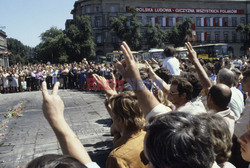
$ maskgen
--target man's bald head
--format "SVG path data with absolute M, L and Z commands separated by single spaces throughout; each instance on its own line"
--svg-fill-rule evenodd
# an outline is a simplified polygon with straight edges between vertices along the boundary
M 220 108 L 222 109 L 226 109 L 231 99 L 231 95 L 232 95 L 230 88 L 226 85 L 221 83 L 219 84 L 213 85 L 210 89 L 208 95 L 209 97 L 210 95 L 212 99 L 214 104 Z

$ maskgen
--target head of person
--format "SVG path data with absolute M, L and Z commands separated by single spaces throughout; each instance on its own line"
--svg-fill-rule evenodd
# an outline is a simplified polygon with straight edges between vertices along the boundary
M 186 78 L 178 77 L 176 77 L 172 80 L 169 93 L 168 98 L 175 106 L 180 106 L 184 104 L 190 100 L 192 99 L 193 86 L 192 85 Z
M 247 127 L 247 132 L 246 132 L 239 138 L 238 139 L 238 140 L 241 145 L 241 155 L 244 160 L 248 162 L 250 162 L 250 122 L 249 120 Z
M 60 168 L 87 168 L 86 166 L 81 163 L 76 159 L 70 156 L 66 155 L 51 154 L 47 154 L 36 158 L 34 160 L 30 161 L 26 167 L 27 168 Z
M 224 68 L 220 70 L 217 75 L 216 82 L 217 83 L 222 83 L 226 85 L 231 88 L 235 83 L 235 75 L 231 70 Z
M 248 94 L 249 96 L 250 92 L 250 69 L 248 68 L 247 70 L 243 72 L 243 79 L 241 80 L 242 86 L 242 90 L 249 93 Z
M 202 86 L 197 74 L 195 73 L 187 72 L 183 72 L 182 71 L 181 76 L 187 79 L 189 83 L 190 82 L 191 83 L 193 87 L 192 98 L 196 98 L 200 93 L 202 89 Z
M 174 111 L 169 113 L 157 116 L 151 120 L 151 122 L 144 128 L 147 132 L 144 141 L 144 152 L 149 162 L 150 167 L 159 168 L 211 168 L 214 162 L 215 157 L 213 148 L 212 139 L 208 132 L 208 128 L 198 117 L 188 113 L 182 112 L 178 112 Z
M 164 52 L 163 52 L 165 57 L 172 57 L 176 55 L 176 51 L 174 47 L 172 46 L 166 46 L 164 50 Z
M 155 71 L 155 73 L 163 80 L 167 83 L 169 84 L 172 78 L 172 76 L 170 72 L 167 68 L 161 68 Z
M 114 124 L 117 130 L 121 132 L 123 132 L 124 131 L 120 129 L 124 129 L 127 131 L 132 132 L 136 132 L 141 131 L 143 127 L 145 122 L 143 113 L 140 108 L 138 103 L 138 99 L 133 91 L 126 91 L 112 97 L 109 102 L 111 107 L 111 116 Z
M 230 88 L 227 85 L 223 84 L 215 84 L 217 85 L 213 85 L 210 89 L 207 96 L 207 105 L 209 109 L 214 110 L 221 110 L 219 111 L 226 110 L 228 107 L 228 105 L 231 99 L 231 95 L 232 95 Z
M 228 125 L 224 119 L 220 116 L 215 114 L 208 113 L 204 113 L 206 114 L 199 115 L 199 118 L 207 123 L 208 128 L 209 127 L 211 138 L 212 136 L 212 140 L 217 163 L 220 164 L 227 162 L 231 155 L 232 141 L 231 135 L 230 132 Z
M 236 86 L 238 83 L 238 81 L 239 83 L 242 77 L 242 75 L 240 74 L 242 74 L 240 70 L 238 68 L 234 68 L 230 70 L 233 72 L 234 72 L 235 76 L 234 74 L 235 80 L 234 86 Z
M 214 66 L 213 64 L 209 62 L 209 64 L 208 62 L 205 66 L 207 75 L 209 76 L 215 73 Z

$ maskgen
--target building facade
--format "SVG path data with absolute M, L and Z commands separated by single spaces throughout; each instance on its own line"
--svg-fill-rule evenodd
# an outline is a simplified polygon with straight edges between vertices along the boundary
M 10 54 L 7 50 L 7 41 L 6 37 L 7 37 L 6 33 L 4 31 L 0 30 L 0 66 L 9 66 L 9 54 Z
M 91 24 L 92 26 L 96 44 L 97 45 L 96 50 L 97 55 L 104 55 L 108 52 L 113 51 L 115 45 L 120 42 L 115 33 L 111 31 L 111 24 L 110 19 L 114 17 L 127 16 L 132 16 L 128 9 L 133 6 L 138 12 L 137 16 L 139 21 L 144 25 L 151 21 L 153 25 L 158 24 L 160 25 L 162 29 L 169 29 L 177 23 L 182 21 L 187 17 L 191 18 L 194 24 L 193 28 L 196 34 L 196 44 L 217 43 L 227 43 L 230 55 L 236 57 L 245 55 L 245 50 L 244 43 L 246 39 L 245 34 L 236 31 L 237 25 L 241 23 L 245 24 L 250 23 L 250 2 L 238 0 L 223 0 L 219 1 L 215 0 L 174 0 L 176 1 L 168 0 L 93 0 L 79 0 L 74 3 L 74 8 L 71 12 L 73 15 L 73 20 L 66 20 L 66 28 L 72 23 L 77 15 L 89 15 L 91 18 Z M 144 44 L 143 49 L 149 49 Z M 143 25 L 142 32 L 146 29 Z

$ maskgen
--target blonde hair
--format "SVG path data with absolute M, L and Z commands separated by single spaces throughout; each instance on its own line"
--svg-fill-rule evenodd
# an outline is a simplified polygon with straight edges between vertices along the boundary
M 111 110 L 113 114 L 117 117 L 121 119 L 126 129 L 127 129 L 133 132 L 137 132 L 141 130 L 143 127 L 145 122 L 143 113 L 140 108 L 138 102 L 136 95 L 131 91 L 125 91 L 127 92 L 123 92 L 118 95 L 113 96 L 110 100 Z

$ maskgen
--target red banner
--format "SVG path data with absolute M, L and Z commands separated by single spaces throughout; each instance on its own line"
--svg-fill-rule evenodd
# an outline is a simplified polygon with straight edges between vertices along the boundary
M 143 7 L 135 7 L 138 12 L 141 13 L 186 13 L 203 14 L 244 14 L 244 10 L 242 9 L 213 9 L 195 8 L 161 8 Z M 126 7 L 127 12 L 129 12 L 130 7 Z

